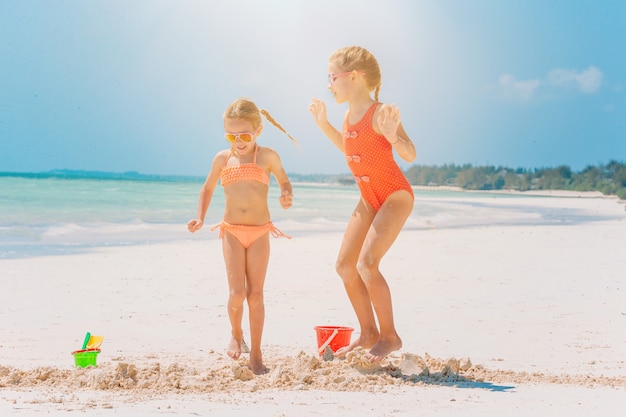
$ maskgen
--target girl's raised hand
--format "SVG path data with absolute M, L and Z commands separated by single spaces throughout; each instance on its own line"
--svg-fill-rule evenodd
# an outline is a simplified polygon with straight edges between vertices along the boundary
M 324 102 L 318 99 L 314 98 L 310 104 L 308 108 L 309 112 L 313 115 L 315 123 L 319 125 L 326 122 L 327 120 L 326 107 Z
M 391 142 L 396 142 L 396 134 L 399 126 L 401 122 L 400 111 L 395 105 L 382 104 L 378 112 L 377 122 L 380 132 Z

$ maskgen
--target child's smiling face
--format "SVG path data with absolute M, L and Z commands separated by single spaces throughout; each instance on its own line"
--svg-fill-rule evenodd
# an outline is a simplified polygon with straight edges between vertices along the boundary
M 234 142 L 231 142 L 231 148 L 240 155 L 245 155 L 253 149 L 256 143 L 256 139 L 260 133 L 261 129 L 261 126 L 255 128 L 250 121 L 243 119 L 233 119 L 224 119 L 224 127 L 225 133 L 237 135 L 250 134 L 252 138 L 249 142 L 245 142 L 241 137 L 237 136 Z

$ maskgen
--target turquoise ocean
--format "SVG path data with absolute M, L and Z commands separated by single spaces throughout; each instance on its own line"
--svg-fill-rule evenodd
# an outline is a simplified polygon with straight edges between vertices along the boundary
M 210 233 L 207 226 L 218 223 L 221 219 L 224 205 L 221 189 L 217 189 L 207 215 L 205 229 L 193 235 L 186 230 L 186 222 L 195 217 L 199 190 L 204 178 L 109 174 L 103 173 L 84 175 L 48 174 L 0 174 L 0 259 L 79 253 L 98 247 L 147 244 L 196 239 L 217 239 L 217 232 Z M 569 216 L 573 219 L 577 214 L 551 211 L 542 206 L 515 205 L 516 195 L 434 190 L 415 190 L 416 202 L 414 210 L 405 227 L 409 229 L 427 229 L 446 227 L 472 227 L 497 223 L 500 218 L 518 223 L 561 222 Z M 273 182 L 270 187 L 270 208 L 273 222 L 285 233 L 295 236 L 311 233 L 341 232 L 360 197 L 357 186 L 320 183 L 300 183 L 294 182 L 294 206 L 286 211 L 278 205 L 278 187 Z M 503 210 L 503 199 L 507 202 Z

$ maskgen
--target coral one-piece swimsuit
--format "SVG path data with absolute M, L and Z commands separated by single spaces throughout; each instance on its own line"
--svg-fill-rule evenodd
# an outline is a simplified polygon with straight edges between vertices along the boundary
M 349 167 L 360 190 L 362 196 L 377 212 L 391 194 L 400 190 L 406 190 L 411 196 L 415 196 L 410 184 L 394 158 L 392 146 L 384 136 L 376 133 L 372 126 L 372 121 L 374 112 L 380 103 L 374 103 L 361 119 L 360 121 L 353 125 L 349 124 L 347 114 L 344 120 L 343 127 L 343 139 L 345 156 Z

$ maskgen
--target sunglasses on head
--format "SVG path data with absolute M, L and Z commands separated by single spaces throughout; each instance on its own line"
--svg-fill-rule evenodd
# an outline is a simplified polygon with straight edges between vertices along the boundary
M 237 133 L 239 134 L 231 133 L 225 133 L 225 137 L 230 143 L 234 143 L 237 139 L 238 138 L 243 142 L 249 143 L 253 139 L 255 134 L 257 133 L 258 129 L 257 130 L 257 131 L 250 133 Z
M 355 70 L 351 71 L 349 71 L 336 74 L 334 73 L 329 73 L 328 76 L 328 81 L 331 87 L 332 86 L 333 86 L 337 78 L 338 78 L 345 75 L 350 74 Z M 363 75 L 366 73 L 359 71 L 356 72 L 362 75 Z

